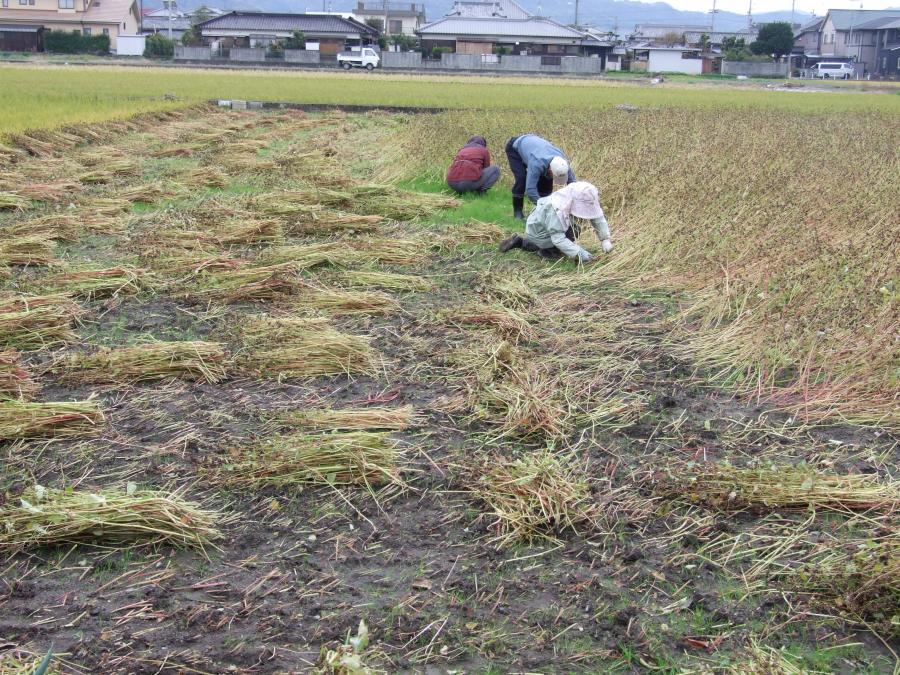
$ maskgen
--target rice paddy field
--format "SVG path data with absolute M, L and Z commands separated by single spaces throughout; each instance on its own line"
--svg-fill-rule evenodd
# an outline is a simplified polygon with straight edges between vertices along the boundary
M 420 114 L 223 110 L 201 101 L 225 95 L 220 84 L 189 71 L 144 87 L 143 104 L 110 95 L 93 108 L 48 75 L 26 90 L 25 69 L 0 69 L 44 113 L 4 121 L 0 166 L 0 674 L 37 672 L 44 661 L 54 673 L 897 673 L 900 566 L 898 454 L 898 138 L 896 94 L 744 91 L 679 96 L 638 87 L 501 82 L 477 110 L 478 83 L 445 86 L 416 99 L 458 94 L 459 110 Z M 522 131 L 538 131 L 568 149 L 578 176 L 598 184 L 617 248 L 590 267 L 496 248 L 513 230 L 503 143 Z M 454 152 L 473 132 L 485 135 L 506 176 L 486 196 L 457 198 L 442 189 L 442 174 Z M 218 74 L 248 99 L 277 82 L 312 87 L 297 99 L 412 99 L 408 77 L 382 81 L 381 91 L 319 89 L 281 75 Z

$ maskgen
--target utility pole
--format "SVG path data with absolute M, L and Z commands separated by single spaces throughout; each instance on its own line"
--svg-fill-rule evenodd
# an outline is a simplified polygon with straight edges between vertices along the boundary
M 173 23 L 172 6 L 175 0 L 167 0 L 168 4 L 168 39 L 171 40 L 173 39 Z
M 575 0 L 574 4 L 575 8 L 574 26 L 577 28 L 579 24 L 579 6 L 580 0 Z
M 795 16 L 795 1 L 797 0 L 792 0 L 791 13 L 791 26 L 792 32 L 794 28 Z
M 711 15 L 711 33 L 715 33 L 715 14 L 717 13 L 716 4 L 716 0 L 713 0 Z
M 388 38 L 389 36 L 389 22 L 388 18 L 389 10 L 389 0 L 384 0 L 384 34 L 386 42 L 386 49 L 390 52 L 390 46 Z
M 751 31 L 752 29 L 753 22 L 752 17 L 752 0 L 749 0 L 748 15 L 748 31 Z M 792 29 L 793 31 L 793 26 Z

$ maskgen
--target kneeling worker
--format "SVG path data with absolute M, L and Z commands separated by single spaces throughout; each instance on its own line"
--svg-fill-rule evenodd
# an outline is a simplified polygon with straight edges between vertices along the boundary
M 523 207 L 526 194 L 535 204 L 540 198 L 550 195 L 555 183 L 562 184 L 574 183 L 577 179 L 564 153 L 548 141 L 536 135 L 527 134 L 509 139 L 506 146 L 506 153 L 515 182 L 512 189 L 512 198 L 514 217 L 524 220 Z
M 584 181 L 572 183 L 543 198 L 539 199 L 535 208 L 528 217 L 525 236 L 513 235 L 500 244 L 500 250 L 504 252 L 518 248 L 537 253 L 543 258 L 554 259 L 562 254 L 582 262 L 591 262 L 595 257 L 576 243 L 579 228 L 572 221 L 572 217 L 589 220 L 602 244 L 603 250 L 608 253 L 613 249 L 609 227 L 600 204 L 598 190 L 594 185 Z
M 470 138 L 464 147 L 459 150 L 450 167 L 446 179 L 450 188 L 460 194 L 468 192 L 485 192 L 496 183 L 500 175 L 500 167 L 491 165 L 491 157 L 485 138 L 476 135 Z

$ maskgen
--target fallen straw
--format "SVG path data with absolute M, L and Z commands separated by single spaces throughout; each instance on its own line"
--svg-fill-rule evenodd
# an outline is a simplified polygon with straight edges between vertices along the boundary
M 313 430 L 336 430 L 345 431 L 380 430 L 401 431 L 419 422 L 419 417 L 415 415 L 412 406 L 405 406 L 398 408 L 374 407 L 361 408 L 304 410 L 284 412 L 275 416 L 274 420 L 280 424 L 287 426 Z
M 0 402 L 0 440 L 12 440 L 24 438 L 76 436 L 92 434 L 105 423 L 105 417 L 95 402 L 90 401 L 34 403 L 11 400 Z
M 0 350 L 0 399 L 9 398 L 28 399 L 38 390 L 38 385 L 31 379 L 29 371 L 21 365 L 20 356 L 16 350 Z
M 62 345 L 75 340 L 76 336 L 72 329 L 72 324 L 82 313 L 81 308 L 69 298 L 59 295 L 32 296 L 23 294 L 0 296 L 0 348 L 15 348 L 21 350 L 39 349 Z
M 134 542 L 166 543 L 182 547 L 204 548 L 222 535 L 214 527 L 220 515 L 184 500 L 177 494 L 138 489 L 130 483 L 125 489 L 94 492 L 50 489 L 37 485 L 17 499 L 11 499 L 0 506 L 0 551 L 16 551 L 43 546 L 78 543 L 94 543 L 106 546 L 116 546 Z
M 174 377 L 190 380 L 201 380 L 212 384 L 227 378 L 225 363 L 227 356 L 224 346 L 220 343 L 197 341 L 179 342 L 161 342 L 114 349 L 103 348 L 92 354 L 77 354 L 66 358 L 54 365 L 54 370 L 61 371 L 66 380 L 92 383 L 115 382 L 139 382 Z

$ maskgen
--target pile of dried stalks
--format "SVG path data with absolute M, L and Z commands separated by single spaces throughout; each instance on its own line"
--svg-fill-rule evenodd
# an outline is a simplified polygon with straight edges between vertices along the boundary
M 79 192 L 82 188 L 80 184 L 63 179 L 47 182 L 38 182 L 28 183 L 16 190 L 16 193 L 28 200 L 33 200 L 57 203 L 67 201 L 71 198 L 73 194 Z
M 336 276 L 339 281 L 350 286 L 363 287 L 376 287 L 394 290 L 427 291 L 433 289 L 433 283 L 425 277 L 370 270 L 350 270 L 341 272 Z
M 900 506 L 900 482 L 884 481 L 874 474 L 850 474 L 842 475 L 818 471 L 808 466 L 787 466 L 751 468 L 742 468 L 723 463 L 716 463 L 670 468 L 658 491 L 666 496 L 678 496 L 716 508 L 728 511 L 746 509 L 805 509 L 809 507 L 838 508 L 857 510 L 882 509 L 894 509 Z
M 149 270 L 120 266 L 110 268 L 98 269 L 76 269 L 42 278 L 39 283 L 42 290 L 49 292 L 62 293 L 73 297 L 92 299 L 135 294 L 150 285 Z
M 30 377 L 29 371 L 22 365 L 19 353 L 15 349 L 0 350 L 0 399 L 9 398 L 30 399 L 39 387 Z
M 88 354 L 78 354 L 67 357 L 55 365 L 54 369 L 63 372 L 65 379 L 78 382 L 101 383 L 107 382 L 128 383 L 146 381 L 173 377 L 190 380 L 200 380 L 210 383 L 222 382 L 227 376 L 225 365 L 227 355 L 224 344 L 200 341 L 184 341 L 180 342 L 160 342 L 114 349 L 102 348 L 96 352 Z
M 62 345 L 77 339 L 71 327 L 73 323 L 82 313 L 81 308 L 67 297 L 60 295 L 34 296 L 19 294 L 0 296 L 0 348 L 15 348 L 23 350 L 39 349 Z
M 96 431 L 105 421 L 103 413 L 94 401 L 59 402 L 40 403 L 9 400 L 0 402 L 0 440 L 13 440 L 23 438 L 76 436 L 90 434 Z
M 224 269 L 212 267 L 206 267 L 189 280 L 179 285 L 176 294 L 187 298 L 196 297 L 205 300 L 211 299 L 229 302 L 260 300 L 277 300 L 294 293 L 305 283 L 300 276 L 297 266 L 292 263 L 284 263 L 250 268 Z
M 399 408 L 377 407 L 338 409 L 311 409 L 286 412 L 276 415 L 274 419 L 280 424 L 287 426 L 315 430 L 364 431 L 368 430 L 399 431 L 420 423 L 420 418 L 414 412 L 412 406 L 404 406 Z
M 362 291 L 348 292 L 306 282 L 304 286 L 296 295 L 292 297 L 290 303 L 292 307 L 337 315 L 342 314 L 384 314 L 399 310 L 399 303 L 390 295 L 378 292 L 366 292 Z
M 53 262 L 56 243 L 52 238 L 39 234 L 33 234 L 28 236 L 16 237 L 4 237 L 0 242 L 0 265 L 48 265 Z
M 373 487 L 401 482 L 399 466 L 401 455 L 396 443 L 386 433 L 353 432 L 329 434 L 295 434 L 274 436 L 252 447 L 237 448 L 232 454 L 232 462 L 217 470 L 216 477 L 229 484 L 245 488 L 256 488 L 266 486 L 284 487 L 309 483 L 327 483 L 333 485 L 363 485 Z
M 36 485 L 17 500 L 11 499 L 0 506 L 0 521 L 6 525 L 0 531 L 0 550 L 8 552 L 53 545 L 80 543 L 94 543 L 105 546 L 123 546 L 132 542 L 151 543 L 159 542 L 184 547 L 205 548 L 221 536 L 215 527 L 219 514 L 204 509 L 196 503 L 185 501 L 179 494 L 137 489 L 133 483 L 123 490 L 90 492 L 81 490 L 56 490 Z
M 294 236 L 318 235 L 336 232 L 372 232 L 386 221 L 383 217 L 376 215 L 362 215 L 330 211 L 321 211 L 313 210 L 303 214 L 299 217 L 288 220 L 286 229 L 289 235 Z M 309 216 L 305 218 L 302 215 Z
M 492 519 L 487 528 L 495 534 L 497 543 L 502 546 L 538 540 L 558 541 L 558 535 L 568 531 L 579 533 L 596 527 L 599 514 L 597 506 L 592 499 L 586 469 L 577 464 L 574 456 L 546 449 L 527 453 L 511 462 L 507 457 L 496 456 L 471 468 L 471 494 L 487 507 L 487 516 Z
M 241 332 L 245 345 L 245 351 L 238 355 L 236 362 L 241 368 L 252 373 L 269 377 L 306 377 L 358 373 L 374 373 L 376 368 L 376 355 L 371 347 L 369 338 L 340 332 L 329 326 L 327 319 L 304 319 L 288 318 L 280 319 L 261 316 L 250 319 L 243 325 Z
M 31 206 L 30 200 L 16 193 L 8 192 L 0 192 L 0 211 L 4 210 L 23 211 Z

